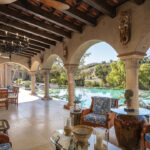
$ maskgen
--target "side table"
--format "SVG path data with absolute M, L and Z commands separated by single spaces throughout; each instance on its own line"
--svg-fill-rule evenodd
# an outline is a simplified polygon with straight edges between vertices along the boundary
M 83 110 L 77 111 L 79 112 L 72 110 L 71 109 L 70 114 L 72 126 L 80 125 L 80 119 L 82 111 Z

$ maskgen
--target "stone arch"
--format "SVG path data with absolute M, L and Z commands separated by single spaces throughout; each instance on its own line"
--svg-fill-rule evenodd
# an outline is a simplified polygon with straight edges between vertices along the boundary
M 52 66 L 57 57 L 58 57 L 62 60 L 63 64 L 64 64 L 64 63 L 60 56 L 56 54 L 51 54 L 53 55 L 50 55 L 44 64 L 43 67 L 44 68 L 50 69 Z
M 72 56 L 70 60 L 70 64 L 79 64 L 81 58 L 88 49 L 89 48 L 93 45 L 101 42 L 105 42 L 105 41 L 98 40 L 94 39 L 96 40 L 90 40 L 83 43 L 77 48 L 75 52 Z M 112 47 L 109 43 L 106 42 L 107 44 L 111 46 Z M 116 53 L 118 52 L 114 49 L 116 52 Z
M 11 61 L 6 61 L 4 62 L 0 62 L 0 66 L 2 64 L 9 63 L 16 64 L 23 67 L 28 71 L 30 71 L 30 69 L 25 65 L 17 62 Z
M 38 71 L 38 70 L 40 63 L 38 61 L 34 61 L 32 64 L 31 69 L 31 71 Z

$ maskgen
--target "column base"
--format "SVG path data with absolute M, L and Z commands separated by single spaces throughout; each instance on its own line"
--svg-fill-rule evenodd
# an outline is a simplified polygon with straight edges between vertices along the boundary
M 41 99 L 43 100 L 52 100 L 52 98 L 50 97 L 46 97 L 46 96 Z
M 36 93 L 30 93 L 30 95 L 35 96 L 38 94 Z
M 64 105 L 64 109 L 71 110 L 73 110 L 74 106 L 73 105 L 71 106 L 67 104 L 68 105 Z

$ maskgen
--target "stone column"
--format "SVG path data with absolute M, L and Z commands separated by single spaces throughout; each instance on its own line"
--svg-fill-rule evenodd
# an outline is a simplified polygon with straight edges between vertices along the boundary
M 70 109 L 68 110 L 73 109 L 75 97 L 75 90 L 74 92 L 75 88 L 75 83 L 74 76 L 75 70 L 78 65 L 74 64 L 67 64 L 69 65 L 65 65 L 66 69 L 67 69 L 68 83 L 68 104 L 63 107 L 66 109 Z
M 49 95 L 49 86 L 50 88 L 49 81 L 49 77 L 50 69 L 41 69 L 43 70 L 44 78 L 44 85 L 45 83 L 44 90 L 44 98 L 43 96 L 42 100 L 50 100 L 51 99 Z
M 142 56 L 132 55 L 134 56 L 129 56 L 122 59 L 125 61 L 126 77 L 126 90 L 129 89 L 133 91 L 133 95 L 131 103 L 131 108 L 135 109 L 139 109 L 139 101 L 138 96 L 139 98 L 139 94 L 138 91 L 139 93 L 138 78 L 139 62 L 139 60 L 143 58 L 143 56 Z
M 35 71 L 31 71 L 30 73 L 31 77 L 31 95 L 36 95 L 35 88 L 36 78 L 35 74 L 36 72 Z

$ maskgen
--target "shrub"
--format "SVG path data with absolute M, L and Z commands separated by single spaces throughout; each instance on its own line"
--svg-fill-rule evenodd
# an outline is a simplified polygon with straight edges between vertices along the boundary
M 99 87 L 99 83 L 95 81 L 93 83 L 92 81 L 92 86 L 95 87 Z
M 99 82 L 99 86 L 101 87 L 104 87 L 104 84 L 102 80 Z
M 21 84 L 22 80 L 23 79 L 17 79 L 16 82 L 17 84 Z
M 56 79 L 51 79 L 50 82 L 53 83 L 58 83 L 58 80 Z
M 85 81 L 84 85 L 87 87 L 92 87 L 92 82 L 88 81 Z
M 24 86 L 26 88 L 30 88 L 30 83 L 31 85 L 30 81 L 25 81 Z

